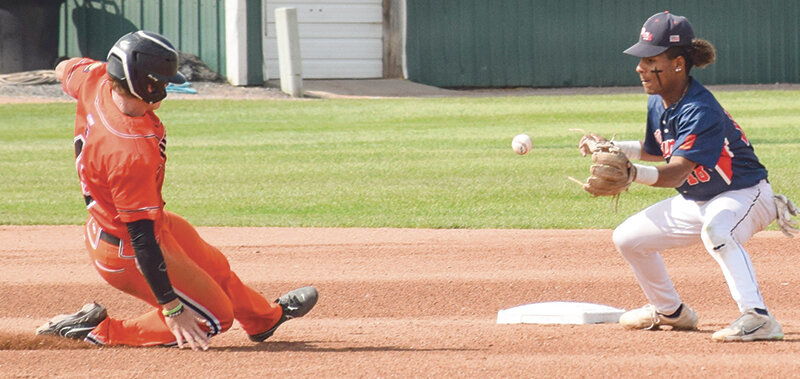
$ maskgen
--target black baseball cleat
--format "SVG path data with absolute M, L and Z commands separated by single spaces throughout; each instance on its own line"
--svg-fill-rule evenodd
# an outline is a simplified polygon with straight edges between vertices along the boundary
M 107 317 L 107 311 L 103 306 L 93 302 L 85 305 L 78 312 L 71 314 L 64 314 L 56 316 L 35 330 L 37 335 L 53 335 L 72 339 L 83 340 L 87 337 L 90 332 Z
M 291 291 L 278 298 L 275 302 L 282 307 L 283 313 L 278 322 L 270 329 L 262 333 L 255 335 L 249 335 L 250 340 L 254 342 L 262 342 L 271 336 L 281 324 L 288 320 L 301 317 L 308 313 L 316 304 L 318 297 L 318 291 L 313 286 L 308 286 L 297 289 Z

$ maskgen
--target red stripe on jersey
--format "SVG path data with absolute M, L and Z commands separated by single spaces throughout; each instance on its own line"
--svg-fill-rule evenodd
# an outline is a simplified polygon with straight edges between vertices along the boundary
M 696 140 L 696 135 L 692 134 L 691 134 L 686 137 L 686 138 L 683 144 L 681 144 L 678 148 L 678 149 L 683 150 L 690 150 L 693 146 Z
M 728 153 L 726 148 L 723 148 L 721 155 L 716 165 L 715 169 L 720 175 L 725 182 L 730 186 L 733 174 L 732 169 L 732 157 Z

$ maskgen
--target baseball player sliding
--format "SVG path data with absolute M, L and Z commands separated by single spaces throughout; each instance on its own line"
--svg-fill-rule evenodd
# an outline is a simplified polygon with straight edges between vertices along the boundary
M 664 249 L 686 246 L 702 241 L 707 251 L 718 263 L 741 314 L 733 323 L 711 335 L 714 341 L 743 341 L 781 339 L 784 335 L 780 324 L 768 310 L 758 286 L 752 263 L 743 245 L 751 236 L 767 227 L 777 217 L 781 229 L 790 236 L 797 231 L 792 215 L 797 215 L 797 209 L 784 195 L 773 196 L 765 167 L 761 164 L 744 132 L 704 86 L 689 75 L 693 67 L 704 67 L 715 60 L 715 48 L 707 41 L 695 38 L 692 27 L 686 18 L 664 12 L 653 15 L 645 22 L 638 42 L 624 52 L 640 58 L 636 71 L 649 98 L 645 137 L 643 141 L 609 141 L 597 135 L 585 135 L 578 144 L 582 154 L 592 153 L 595 162 L 584 188 L 595 195 L 616 195 L 633 182 L 659 187 L 677 188 L 678 195 L 661 201 L 631 216 L 614 230 L 612 242 L 629 263 L 650 305 L 623 314 L 618 322 L 627 329 L 656 329 L 663 324 L 675 329 L 696 329 L 698 317 L 694 310 L 682 302 L 671 281 L 659 252 Z M 628 159 L 654 162 L 664 160 L 666 164 L 654 166 L 629 163 Z
M 37 334 L 51 334 L 107 345 L 151 346 L 156 345 L 177 345 L 182 348 L 187 344 L 194 350 L 207 350 L 210 336 L 229 330 L 235 318 L 253 341 L 260 342 L 271 336 L 278 326 L 289 319 L 304 316 L 318 301 L 315 287 L 305 287 L 291 291 L 271 302 L 240 281 L 221 252 L 201 239 L 194 227 L 178 215 L 165 210 L 161 191 L 165 174 L 166 130 L 154 112 L 166 96 L 165 88 L 169 82 L 182 84 L 186 80 L 178 71 L 178 54 L 170 42 L 156 33 L 139 31 L 122 36 L 110 50 L 107 63 L 77 57 L 60 63 L 55 71 L 66 93 L 77 99 L 74 140 L 77 171 L 89 216 L 85 230 L 85 242 L 94 265 L 101 277 L 117 289 L 143 300 L 152 306 L 151 310 L 135 319 L 123 320 L 109 317 L 105 308 L 97 303 L 87 304 L 77 313 L 57 316 L 37 329 Z

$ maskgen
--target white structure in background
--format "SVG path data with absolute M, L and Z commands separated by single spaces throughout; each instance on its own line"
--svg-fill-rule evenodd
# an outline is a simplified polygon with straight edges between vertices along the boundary
M 246 7 L 245 0 L 225 0 L 225 14 L 226 20 L 225 24 L 226 48 L 226 63 L 227 69 L 225 75 L 229 83 L 233 85 L 246 85 L 248 77 L 247 68 L 247 50 Z
M 297 12 L 296 8 L 277 8 L 275 11 L 275 21 L 277 45 L 279 60 L 280 82 L 281 90 L 293 97 L 303 97 L 302 78 L 303 80 L 302 71 L 297 16 Z
M 297 17 L 300 41 L 300 54 L 302 58 L 301 72 L 304 79 L 382 78 L 383 74 L 383 10 L 382 0 L 313 0 L 273 1 L 266 1 L 267 29 L 264 45 L 264 52 L 267 78 L 280 78 L 275 23 L 275 9 L 289 7 L 297 9 Z

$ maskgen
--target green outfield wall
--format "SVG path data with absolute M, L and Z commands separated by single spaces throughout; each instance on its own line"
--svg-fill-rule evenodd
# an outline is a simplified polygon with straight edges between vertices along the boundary
M 549 87 L 638 85 L 638 78 L 634 71 L 638 59 L 622 54 L 623 50 L 636 42 L 642 24 L 650 15 L 666 10 L 689 18 L 698 37 L 707 39 L 717 48 L 718 61 L 706 69 L 693 71 L 694 76 L 707 84 L 733 84 L 800 83 L 800 0 L 716 0 L 712 1 L 588 0 L 407 0 L 406 70 L 409 80 L 442 87 L 501 87 L 518 86 Z
M 181 51 L 199 56 L 211 69 L 224 75 L 225 71 L 225 27 L 224 12 L 225 0 L 67 0 L 60 7 L 59 55 L 66 57 L 84 56 L 105 60 L 108 51 L 118 38 L 128 32 L 143 29 L 159 33 L 165 36 Z

